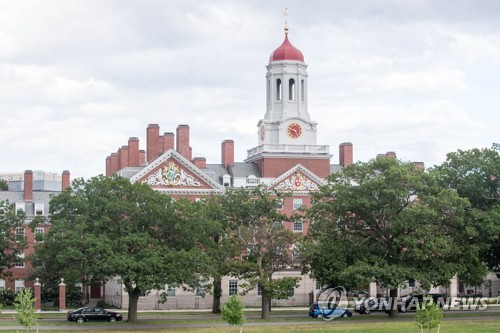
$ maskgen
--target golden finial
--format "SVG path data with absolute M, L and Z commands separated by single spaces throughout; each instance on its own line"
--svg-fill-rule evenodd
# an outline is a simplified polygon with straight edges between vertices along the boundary
M 285 21 L 285 28 L 284 26 L 285 35 L 289 34 L 288 33 L 288 26 L 287 22 L 288 12 L 286 7 L 284 11 Z

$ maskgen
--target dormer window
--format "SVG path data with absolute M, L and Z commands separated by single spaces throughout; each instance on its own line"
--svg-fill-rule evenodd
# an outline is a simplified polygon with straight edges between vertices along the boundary
M 260 183 L 260 179 L 258 178 L 254 175 L 249 175 L 246 180 L 246 185 L 249 186 L 258 186 Z
M 231 176 L 228 174 L 224 174 L 222 178 L 223 178 L 223 186 L 226 187 L 230 187 L 231 183 Z
M 42 203 L 34 203 L 34 215 L 37 216 L 43 216 L 44 214 L 44 204 Z

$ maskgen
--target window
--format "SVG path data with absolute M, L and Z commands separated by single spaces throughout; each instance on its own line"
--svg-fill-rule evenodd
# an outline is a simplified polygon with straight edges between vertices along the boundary
M 5 288 L 5 279 L 0 279 L 0 290 L 4 290 Z
M 205 297 L 206 292 L 205 291 L 203 287 L 197 287 L 196 290 L 196 296 L 199 297 Z
M 296 232 L 302 232 L 303 230 L 303 223 L 301 222 L 294 222 L 293 225 L 293 231 Z
M 289 100 L 295 100 L 295 81 L 293 78 L 289 80 Z
M 44 228 L 42 227 L 36 227 L 35 230 L 35 242 L 43 242 L 44 240 Z
M 229 280 L 229 296 L 236 295 L 238 291 L 238 281 L 236 280 Z
M 293 209 L 296 210 L 301 208 L 303 203 L 302 199 L 293 199 Z
M 322 290 L 323 289 L 321 284 L 319 283 L 321 282 L 316 281 L 316 282 L 315 286 L 316 290 Z
M 305 87 L 304 80 L 301 80 L 301 101 L 304 102 L 305 98 Z
M 21 279 L 16 279 L 15 282 L 15 289 L 16 293 L 20 291 L 22 289 L 24 289 L 25 285 L 25 281 Z
M 15 265 L 16 268 L 24 268 L 25 266 L 24 257 L 25 257 L 24 253 L 19 253 L 21 254 L 16 254 L 16 258 Z
M 174 297 L 176 296 L 176 292 L 175 288 L 171 287 L 173 286 L 166 285 L 165 288 L 167 298 L 168 297 Z
M 258 296 L 262 296 L 262 285 L 259 283 L 257 287 L 257 294 Z
M 44 204 L 42 203 L 35 203 L 34 206 L 34 212 L 36 216 L 40 216 L 44 215 Z
M 22 227 L 17 227 L 15 230 L 16 235 L 15 233 L 16 242 L 23 241 L 25 238 L 25 229 Z
M 276 100 L 280 101 L 281 99 L 282 101 L 282 84 L 281 79 L 277 79 L 276 84 Z
M 15 206 L 15 212 L 17 215 L 18 211 L 26 212 L 25 205 L 24 201 L 23 203 L 17 203 L 16 201 Z
M 291 287 L 289 292 L 291 296 L 294 296 L 295 294 L 295 288 L 293 287 Z
M 267 90 L 267 101 L 269 104 L 270 100 L 270 86 L 271 84 L 269 79 L 267 82 L 266 92 Z
M 142 291 L 141 293 L 140 291 L 139 297 L 147 297 L 148 293 L 147 291 Z
M 282 199 L 278 200 L 276 200 L 276 209 L 278 210 L 282 210 L 283 208 L 284 203 Z
M 276 222 L 275 220 L 275 227 L 280 228 L 278 227 L 282 227 L 283 223 L 281 220 L 277 220 Z

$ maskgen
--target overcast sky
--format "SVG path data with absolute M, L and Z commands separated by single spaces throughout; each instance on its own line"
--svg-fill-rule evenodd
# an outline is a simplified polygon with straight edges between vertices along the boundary
M 353 142 L 355 161 L 367 161 L 380 153 L 395 151 L 401 160 L 423 162 L 428 166 L 444 162 L 447 152 L 476 147 L 489 147 L 500 140 L 500 1 L 461 0 L 323 1 L 138 0 L 134 1 L 92 0 L 88 1 L 56 0 L 35 1 L 1 0 L 0 5 L 0 137 L 1 146 L 0 172 L 22 172 L 27 169 L 61 172 L 69 169 L 73 177 L 91 177 L 105 172 L 105 157 L 135 136 L 139 137 L 142 150 L 146 148 L 145 134 L 148 123 L 159 123 L 161 133 L 175 130 L 178 124 L 190 125 L 193 156 L 206 157 L 208 163 L 220 163 L 220 144 L 225 139 L 235 139 L 236 161 L 244 161 L 247 149 L 257 146 L 257 122 L 265 115 L 265 77 L 269 56 L 283 41 L 284 7 L 288 8 L 289 39 L 304 55 L 308 68 L 309 114 L 318 124 L 318 144 L 329 145 L 333 154 L 332 163 L 338 163 L 338 145 L 343 142 Z

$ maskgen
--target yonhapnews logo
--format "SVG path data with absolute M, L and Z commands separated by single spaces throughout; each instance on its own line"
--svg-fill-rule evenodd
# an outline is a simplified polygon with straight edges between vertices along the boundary
M 343 316 L 346 312 L 348 305 L 347 293 L 344 287 L 337 287 L 333 288 L 329 288 L 321 291 L 317 298 L 318 310 L 321 315 L 322 319 L 329 321 L 339 317 Z

